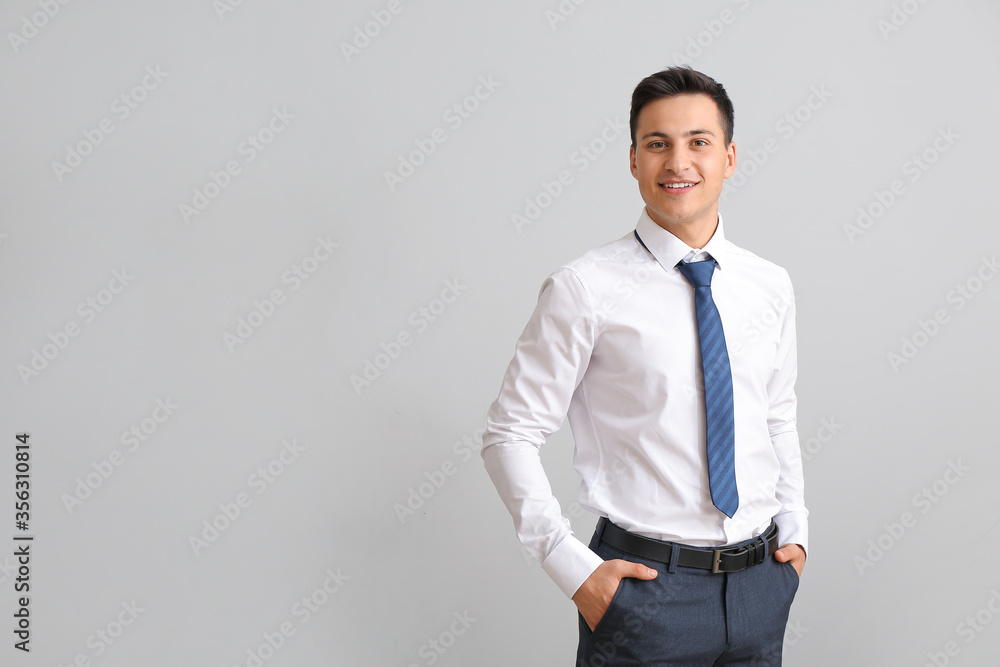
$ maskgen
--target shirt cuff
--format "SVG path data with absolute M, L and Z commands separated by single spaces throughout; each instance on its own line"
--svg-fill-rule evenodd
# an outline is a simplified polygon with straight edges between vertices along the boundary
M 568 534 L 550 553 L 541 564 L 542 568 L 559 587 L 567 597 L 571 598 L 591 574 L 605 561 L 579 540 L 573 534 Z
M 785 544 L 799 544 L 808 554 L 808 526 L 806 518 L 801 513 L 791 512 L 774 516 L 774 521 L 778 528 L 779 543 L 779 547 Z

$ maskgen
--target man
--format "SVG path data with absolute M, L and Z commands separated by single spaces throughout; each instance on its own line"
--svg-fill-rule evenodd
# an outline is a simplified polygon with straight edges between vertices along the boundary
M 513 519 L 519 539 L 578 609 L 580 635 L 577 665 L 780 665 L 783 632 L 805 560 L 807 521 L 796 421 L 796 341 L 792 287 L 785 270 L 725 240 L 718 204 L 724 181 L 736 168 L 732 105 L 722 85 L 691 68 L 671 68 L 640 81 L 632 96 L 630 162 L 645 206 L 634 231 L 559 268 L 544 281 L 535 310 L 519 340 L 498 397 L 489 411 L 482 452 L 486 467 Z M 575 439 L 574 465 L 582 480 L 578 502 L 601 517 L 589 548 L 575 537 L 553 494 L 539 459 L 539 447 L 568 417 Z

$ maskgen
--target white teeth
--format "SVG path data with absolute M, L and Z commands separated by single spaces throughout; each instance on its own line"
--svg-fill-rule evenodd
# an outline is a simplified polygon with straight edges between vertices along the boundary
M 670 189 L 678 189 L 690 187 L 694 185 L 693 183 L 682 183 L 674 184 L 668 183 L 664 186 Z

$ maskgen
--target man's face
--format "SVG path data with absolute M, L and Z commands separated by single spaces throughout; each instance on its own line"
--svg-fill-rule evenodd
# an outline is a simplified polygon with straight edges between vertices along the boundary
M 676 234 L 676 230 L 714 229 L 717 220 L 718 202 L 724 180 L 733 174 L 736 164 L 735 145 L 726 143 L 717 105 L 709 96 L 701 94 L 684 94 L 655 100 L 645 105 L 639 114 L 636 131 L 636 145 L 630 149 L 631 171 L 636 179 L 649 216 L 660 226 Z

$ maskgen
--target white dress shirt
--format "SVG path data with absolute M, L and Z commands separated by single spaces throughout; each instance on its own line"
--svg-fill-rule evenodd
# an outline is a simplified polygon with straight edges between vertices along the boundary
M 582 479 L 578 499 L 583 507 L 636 534 L 698 546 L 724 546 L 760 535 L 774 518 L 781 542 L 807 546 L 807 510 L 804 504 L 802 466 L 796 426 L 796 341 L 792 285 L 785 270 L 725 240 L 721 215 L 715 233 L 703 249 L 693 249 L 651 220 L 644 209 L 636 227 L 647 252 L 632 232 L 557 269 L 541 285 L 537 306 L 519 339 L 498 397 L 489 410 L 481 452 L 488 472 L 511 515 L 520 541 L 569 598 L 603 561 L 575 536 L 554 495 L 539 458 L 540 447 L 568 416 L 575 440 L 574 467 Z M 682 259 L 698 261 L 709 255 L 718 262 L 711 288 L 722 321 L 731 362 L 734 396 L 736 475 L 740 506 L 731 520 L 713 505 L 708 482 L 704 393 L 693 288 L 675 266 Z

